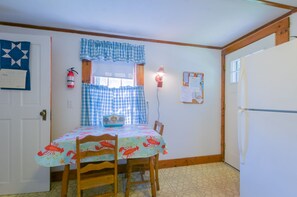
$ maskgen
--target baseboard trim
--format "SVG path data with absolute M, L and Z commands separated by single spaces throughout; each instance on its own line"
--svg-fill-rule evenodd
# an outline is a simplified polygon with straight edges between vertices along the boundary
M 192 165 L 201 164 L 218 162 L 222 162 L 222 156 L 220 155 L 210 155 L 206 156 L 194 157 L 187 158 L 183 158 L 167 160 L 160 160 L 159 163 L 159 168 L 165 168 L 178 167 Z M 54 171 L 56 172 L 51 172 L 51 182 L 61 181 L 62 179 L 63 171 Z M 126 164 L 120 164 L 118 167 L 118 172 L 121 173 L 125 172 L 126 170 Z M 76 179 L 76 170 L 70 170 L 69 177 L 70 180 L 75 179 Z
M 188 158 L 184 158 L 167 160 L 160 160 L 159 163 L 159 168 L 165 168 L 178 167 L 192 165 L 201 164 L 218 162 L 222 162 L 222 156 L 220 155 L 207 155 L 209 156 L 192 157 Z

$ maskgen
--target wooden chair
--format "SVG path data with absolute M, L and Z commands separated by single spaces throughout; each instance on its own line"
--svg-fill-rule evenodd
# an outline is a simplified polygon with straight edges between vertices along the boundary
M 127 178 L 126 191 L 125 196 L 128 197 L 129 195 L 130 189 L 130 185 L 133 184 L 140 184 L 145 183 L 150 181 L 151 185 L 152 196 L 156 196 L 156 192 L 155 185 L 156 183 L 157 189 L 158 190 L 160 190 L 159 181 L 158 166 L 159 154 L 155 155 L 155 156 L 148 158 L 147 158 L 127 159 Z M 138 169 L 138 170 L 141 174 L 142 181 L 132 182 L 131 181 L 131 174 L 133 170 L 134 169 Z M 155 121 L 154 128 L 154 130 L 160 134 L 161 135 L 163 134 L 164 126 L 161 122 L 157 121 Z M 150 180 L 144 180 L 143 176 L 144 172 L 148 168 L 150 172 Z M 154 179 L 151 178 L 154 177 Z
M 101 196 L 117 196 L 118 186 L 117 172 L 118 160 L 118 136 L 113 136 L 106 134 L 99 136 L 87 136 L 81 139 L 76 138 L 76 148 L 77 152 L 76 156 L 77 160 L 76 164 L 77 168 L 77 196 L 80 197 L 82 194 L 82 190 L 113 184 L 113 192 L 104 194 Z M 82 164 L 81 162 L 82 159 L 95 156 L 109 155 L 110 154 L 114 155 L 114 160 L 110 161 L 106 161 Z M 81 145 L 85 143 L 89 143 L 90 142 L 98 142 L 98 147 L 96 145 L 94 150 L 81 150 Z M 99 144 L 100 140 L 108 147 L 104 147 Z M 110 173 L 105 173 L 108 171 Z

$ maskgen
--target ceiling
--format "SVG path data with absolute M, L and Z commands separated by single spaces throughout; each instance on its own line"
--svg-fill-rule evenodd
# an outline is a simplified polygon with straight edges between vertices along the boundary
M 285 14 L 291 10 L 268 5 L 251 0 L 124 0 L 32 0 L 2 0 L 0 3 L 0 22 L 7 22 L 59 28 L 103 33 L 149 39 L 195 44 L 201 45 L 222 47 L 248 33 Z M 297 7 L 297 0 L 274 0 L 274 2 Z

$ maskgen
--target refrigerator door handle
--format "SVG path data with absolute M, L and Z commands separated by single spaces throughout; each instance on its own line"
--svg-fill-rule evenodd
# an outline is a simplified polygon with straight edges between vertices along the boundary
M 246 155 L 247 151 L 248 139 L 248 132 L 247 123 L 248 119 L 246 111 L 242 109 L 239 109 L 238 114 L 238 142 L 240 157 L 240 163 L 243 164 L 245 163 Z
M 243 62 L 240 68 L 239 78 L 237 90 L 238 94 L 237 99 L 238 107 L 241 108 L 247 108 L 247 81 L 246 72 L 246 68 L 244 63 Z M 240 60 L 243 61 L 245 60 Z

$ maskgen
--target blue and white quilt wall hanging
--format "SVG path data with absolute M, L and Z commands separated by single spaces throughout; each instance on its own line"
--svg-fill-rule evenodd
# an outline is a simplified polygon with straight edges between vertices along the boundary
M 5 40 L 0 40 L 0 88 L 3 89 L 26 90 L 31 90 L 30 77 L 29 61 L 30 53 L 30 42 L 24 41 L 17 42 Z

